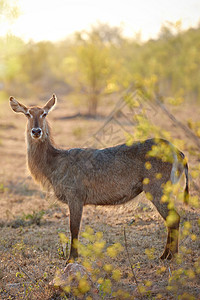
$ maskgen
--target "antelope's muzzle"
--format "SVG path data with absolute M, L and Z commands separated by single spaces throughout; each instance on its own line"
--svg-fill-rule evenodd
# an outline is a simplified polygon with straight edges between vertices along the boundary
M 33 128 L 31 132 L 31 134 L 32 138 L 37 139 L 41 138 L 42 134 L 42 130 L 39 128 Z

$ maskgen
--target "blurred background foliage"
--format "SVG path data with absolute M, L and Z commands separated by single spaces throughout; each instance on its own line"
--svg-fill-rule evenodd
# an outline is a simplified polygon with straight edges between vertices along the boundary
M 20 12 L 18 5 L 13 1 L 8 2 L 7 0 L 0 0 L 0 22 L 2 22 L 6 20 L 9 20 L 11 22 L 17 18 L 19 16 Z
M 200 102 L 200 27 L 191 29 L 185 31 L 181 29 L 181 21 L 174 24 L 169 23 L 161 28 L 157 39 L 141 42 L 139 36 L 131 38 L 124 38 L 121 27 L 111 27 L 106 24 L 98 23 L 89 30 L 78 32 L 62 41 L 56 42 L 45 41 L 39 42 L 30 41 L 26 43 L 20 38 L 9 35 L 0 38 L 0 100 L 6 99 L 10 94 L 14 94 L 18 97 L 29 97 L 36 96 L 42 98 L 54 92 L 60 96 L 74 93 L 80 97 L 80 101 L 85 101 L 89 115 L 96 115 L 99 103 L 104 96 L 124 89 L 134 82 L 140 85 L 151 86 L 151 88 L 159 90 L 160 94 L 181 104 L 182 100 Z M 0 24 L 6 17 L 10 20 L 17 17 L 20 11 L 15 7 L 9 7 L 4 0 L 0 0 Z

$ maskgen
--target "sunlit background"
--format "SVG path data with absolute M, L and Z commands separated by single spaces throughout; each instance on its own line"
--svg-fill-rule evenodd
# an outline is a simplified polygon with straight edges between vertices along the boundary
M 17 2 L 9 1 L 8 2 L 17 4 L 19 8 L 20 14 L 19 18 L 12 23 L 4 21 L 0 28 L 0 34 L 3 35 L 9 32 L 21 37 L 26 40 L 32 39 L 35 41 L 47 40 L 56 41 L 64 38 L 75 31 L 89 29 L 90 25 L 98 21 L 114 26 L 122 26 L 125 35 L 132 37 L 136 34 L 140 33 L 143 40 L 157 37 L 161 26 L 166 22 L 174 22 L 181 20 L 183 29 L 197 25 L 200 19 L 200 1 L 196 0 L 139 0 L 86 0 L 59 0 L 55 1 L 49 0 L 18 0 Z

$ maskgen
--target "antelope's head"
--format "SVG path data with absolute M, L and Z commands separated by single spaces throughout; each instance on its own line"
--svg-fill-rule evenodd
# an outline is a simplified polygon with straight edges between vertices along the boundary
M 27 131 L 28 136 L 32 138 L 35 141 L 43 140 L 49 134 L 47 122 L 45 118 L 52 108 L 55 106 L 56 102 L 56 97 L 54 94 L 51 99 L 42 107 L 35 106 L 31 107 L 27 107 L 19 102 L 14 98 L 10 96 L 10 105 L 14 112 L 18 113 L 22 113 L 26 116 L 28 120 Z

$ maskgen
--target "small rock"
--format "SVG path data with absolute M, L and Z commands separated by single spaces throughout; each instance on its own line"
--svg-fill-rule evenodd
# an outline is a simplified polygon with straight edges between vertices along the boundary
M 148 212 L 152 210 L 152 209 L 148 204 L 144 203 L 138 203 L 137 207 L 135 211 L 140 212 L 147 212 L 148 210 Z
M 98 290 L 95 286 L 93 282 L 89 273 L 84 266 L 79 263 L 75 262 L 76 263 L 69 263 L 62 271 L 58 271 L 54 278 L 49 284 L 52 288 L 60 289 L 68 293 L 69 294 L 76 288 L 80 293 L 85 294 L 83 293 L 92 294 L 94 299 L 96 300 L 100 298 L 98 294 Z M 88 287 L 88 292 L 87 290 Z

